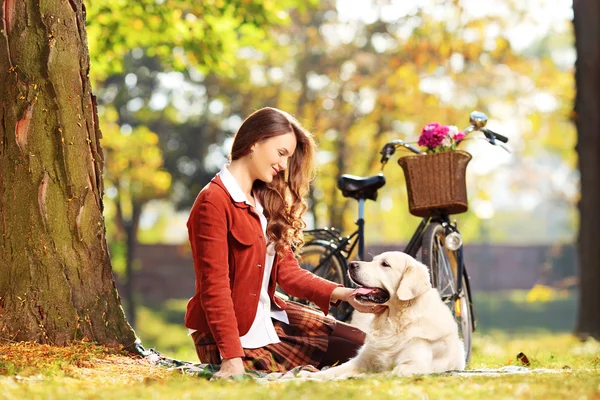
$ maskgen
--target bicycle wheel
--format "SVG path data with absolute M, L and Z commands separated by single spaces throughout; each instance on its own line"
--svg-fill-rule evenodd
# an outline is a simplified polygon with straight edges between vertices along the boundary
M 429 268 L 432 286 L 438 290 L 441 297 L 444 302 L 450 309 L 459 327 L 459 334 L 464 343 L 466 364 L 468 364 L 471 358 L 473 323 L 470 307 L 471 301 L 467 287 L 466 277 L 464 273 L 461 278 L 461 293 L 457 293 L 458 284 L 458 255 L 456 251 L 449 250 L 445 245 L 445 229 L 440 223 L 431 223 L 425 231 L 421 251 L 422 262 Z
M 331 253 L 336 250 L 335 246 L 326 241 L 317 240 L 306 243 L 298 253 L 300 266 L 318 276 L 333 282 L 348 286 L 348 279 L 345 273 L 347 270 L 346 261 L 341 255 Z M 349 316 L 353 309 L 347 302 L 342 302 L 339 306 L 331 309 L 330 314 L 338 320 L 345 321 Z M 315 304 L 304 299 L 299 299 L 288 295 L 291 300 L 319 309 Z

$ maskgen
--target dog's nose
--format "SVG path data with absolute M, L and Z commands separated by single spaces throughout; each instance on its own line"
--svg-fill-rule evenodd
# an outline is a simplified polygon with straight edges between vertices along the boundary
M 360 264 L 356 261 L 353 261 L 349 263 L 349 269 L 354 270 L 352 269 L 357 269 L 359 265 Z

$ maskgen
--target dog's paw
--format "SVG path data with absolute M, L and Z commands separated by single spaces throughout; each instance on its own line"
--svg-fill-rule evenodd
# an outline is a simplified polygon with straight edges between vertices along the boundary
M 396 366 L 392 371 L 392 375 L 402 377 L 409 377 L 415 375 L 420 375 L 430 373 L 432 372 L 423 366 L 419 366 L 410 364 L 402 364 Z
M 308 371 L 304 370 L 300 370 L 295 376 L 299 378 L 309 378 L 314 376 L 316 374 L 313 372 Z

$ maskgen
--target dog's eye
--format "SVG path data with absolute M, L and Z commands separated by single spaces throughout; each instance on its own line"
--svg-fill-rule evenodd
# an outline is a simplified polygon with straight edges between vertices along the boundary
M 384 267 L 391 267 L 387 261 L 382 261 L 382 264 L 380 264 Z

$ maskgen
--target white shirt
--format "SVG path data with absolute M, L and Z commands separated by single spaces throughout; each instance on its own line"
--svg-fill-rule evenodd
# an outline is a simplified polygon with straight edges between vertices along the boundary
M 244 335 L 240 337 L 241 344 L 243 348 L 253 349 L 280 342 L 272 322 L 272 318 L 280 321 L 289 324 L 289 320 L 284 310 L 272 309 L 270 299 L 267 291 L 274 260 L 275 254 L 273 243 L 270 243 L 267 248 L 264 266 L 264 272 L 259 299 L 256 315 L 254 320 L 248 332 Z M 218 174 L 222 182 L 234 201 L 249 204 L 259 216 L 263 232 L 263 237 L 267 240 L 266 230 L 267 226 L 267 220 L 263 212 L 263 207 L 259 200 L 255 198 L 256 207 L 250 203 L 236 180 L 227 168 L 225 164 Z M 189 329 L 189 336 L 197 330 Z

